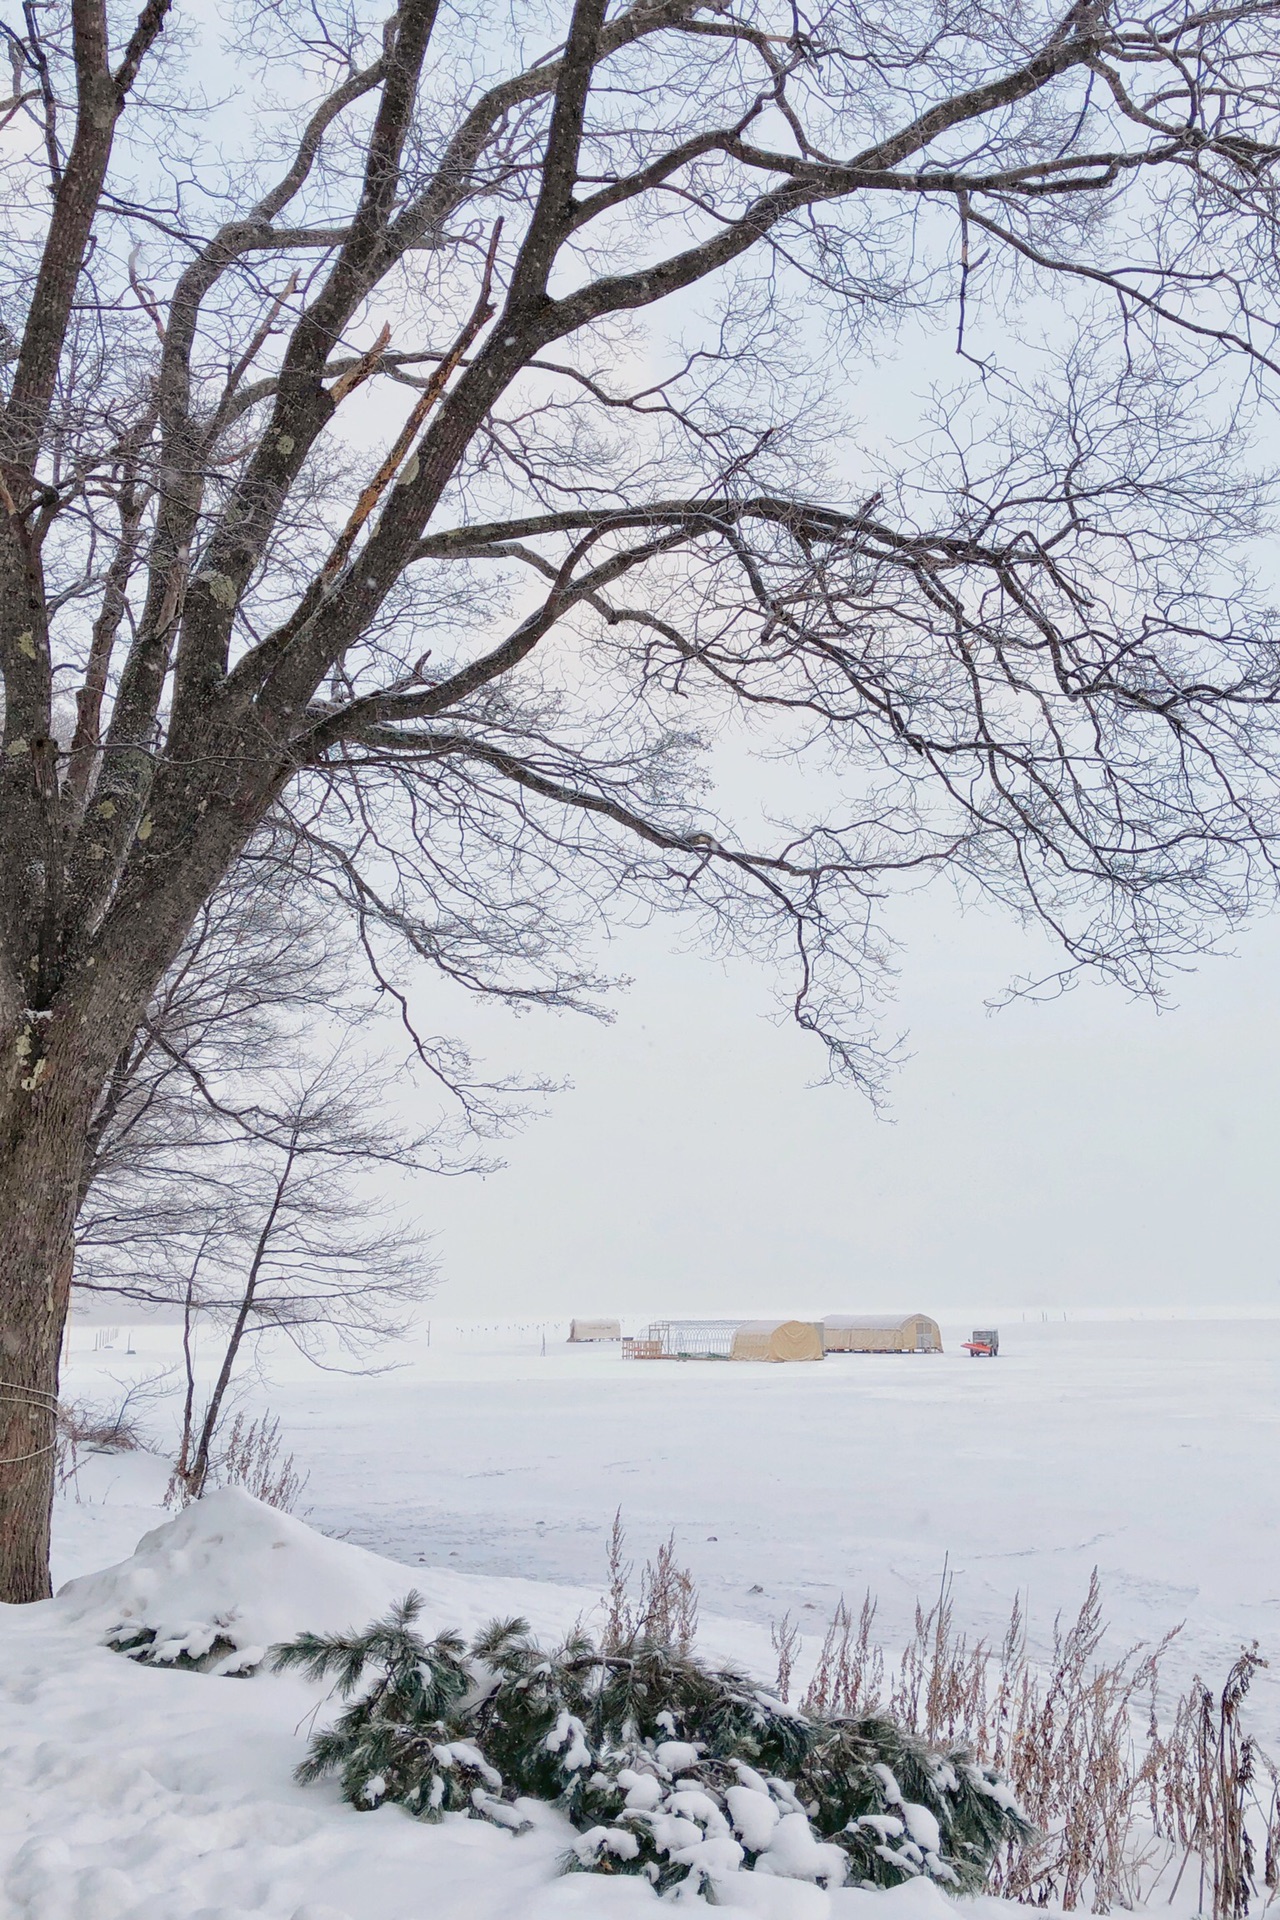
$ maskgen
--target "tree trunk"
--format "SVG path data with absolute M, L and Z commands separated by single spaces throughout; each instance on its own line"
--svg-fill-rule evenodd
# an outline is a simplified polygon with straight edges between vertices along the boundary
M 246 837 L 246 828 L 223 820 L 199 861 L 188 856 L 175 884 L 166 889 L 154 877 L 146 908 L 120 909 L 77 964 L 61 960 L 51 989 L 40 986 L 41 970 L 28 958 L 39 1012 L 28 1006 L 7 1017 L 0 1000 L 0 1601 L 25 1602 L 50 1595 L 48 1561 L 59 1357 L 71 1290 L 75 1224 L 94 1115 L 122 1049 L 136 1030 L 150 996 L 179 949 L 201 903 L 215 889 Z M 19 999 L 22 971 L 12 970 L 6 983 L 10 1007 Z M 17 950 L 33 956 L 37 942 L 30 938 Z
M 116 900 L 102 927 L 74 953 L 76 939 L 47 937 L 48 903 L 33 895 L 28 926 L 9 935 L 8 948 L 22 963 L 0 971 L 0 1601 L 25 1602 L 50 1595 L 48 1561 L 59 1357 L 71 1288 L 75 1225 L 94 1116 L 121 1052 L 135 1032 L 152 993 L 176 955 L 202 902 L 214 891 L 252 829 L 257 810 L 221 808 L 201 847 L 195 847 L 201 814 L 191 796 L 179 827 L 183 850 L 164 873 L 148 842 L 134 896 Z M 0 925 L 0 959 L 6 953 Z
M 61 1341 L 70 1297 L 76 1192 L 88 1116 L 81 1103 L 30 1092 L 20 1085 L 0 1094 L 0 1330 L 0 1601 L 15 1603 L 47 1598 L 51 1592 L 48 1559 L 54 1472 L 55 1421 Z
M 197 1499 L 203 1492 L 209 1470 L 211 1448 L 218 1428 L 223 1402 L 233 1374 L 236 1359 L 252 1313 L 258 1280 L 295 1165 L 297 1137 L 296 1130 L 289 1147 L 285 1163 L 277 1179 L 271 1204 L 258 1236 L 237 1313 L 229 1335 L 220 1371 L 205 1413 L 195 1459 L 187 1478 L 187 1491 Z

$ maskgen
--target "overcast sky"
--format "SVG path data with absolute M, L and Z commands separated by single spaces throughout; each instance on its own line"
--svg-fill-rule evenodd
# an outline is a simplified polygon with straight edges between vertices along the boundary
M 571 1076 L 573 1087 L 506 1149 L 507 1169 L 483 1181 L 433 1182 L 420 1198 L 439 1235 L 446 1276 L 434 1307 L 441 1315 L 770 1311 L 805 1313 L 864 1307 L 947 1311 L 1012 1306 L 1278 1306 L 1274 1170 L 1280 1148 L 1280 925 L 1264 922 L 1236 942 L 1238 958 L 1210 961 L 1175 985 L 1176 1007 L 1162 1013 L 1091 984 L 1054 1003 L 987 1014 L 984 1003 L 1029 962 L 1024 937 L 1005 921 L 960 911 L 942 888 L 895 910 L 893 920 L 906 942 L 895 1029 L 908 1028 L 909 1059 L 889 1082 L 889 1117 L 878 1119 L 855 1089 L 811 1086 L 823 1063 L 814 1042 L 771 1019 L 767 976 L 673 950 L 670 924 L 623 937 L 608 959 L 635 977 L 610 1028 L 570 1016 L 474 1017 L 469 1035 L 498 1064 Z

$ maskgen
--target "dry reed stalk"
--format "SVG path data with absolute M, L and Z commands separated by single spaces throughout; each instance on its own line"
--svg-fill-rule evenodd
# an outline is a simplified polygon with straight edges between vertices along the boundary
M 614 1519 L 607 1548 L 608 1583 L 602 1601 L 604 1616 L 600 1640 L 606 1651 L 618 1652 L 640 1640 L 652 1640 L 685 1655 L 691 1651 L 697 1632 L 699 1596 L 691 1573 L 676 1562 L 673 1532 L 641 1571 L 639 1598 L 633 1603 L 631 1597 L 632 1562 L 626 1558 L 625 1534 L 619 1509 Z
M 696 1586 L 688 1569 L 680 1567 L 675 1560 L 673 1532 L 642 1571 L 639 1610 L 640 1635 L 685 1654 L 691 1650 L 696 1636 L 699 1603 Z
M 806 1712 L 826 1712 L 849 1717 L 874 1714 L 879 1708 L 884 1679 L 884 1657 L 881 1649 L 870 1640 L 877 1605 L 868 1592 L 864 1597 L 856 1628 L 842 1596 L 825 1634 L 817 1665 L 801 1704 Z
M 1004 1644 L 995 1695 L 995 1724 L 986 1738 L 991 1757 L 1007 1774 L 1021 1804 L 1044 1838 L 1036 1845 L 999 1863 L 998 1889 L 1008 1897 L 1039 1904 L 1055 1901 L 1070 1910 L 1087 1900 L 1095 1912 L 1134 1904 L 1159 1850 L 1141 1835 L 1137 1815 L 1152 1793 L 1159 1748 L 1152 1744 L 1154 1701 L 1161 1661 L 1175 1635 L 1171 1633 L 1154 1649 L 1133 1648 L 1109 1665 L 1096 1659 L 1105 1632 L 1096 1570 L 1079 1614 L 1069 1629 L 1055 1620 L 1053 1651 L 1048 1671 L 1037 1675 L 1027 1659 L 1024 1623 L 1016 1606 Z M 1134 1734 L 1135 1703 L 1151 1695 L 1148 1747 L 1140 1753 Z
M 986 1728 L 988 1721 L 986 1683 L 989 1649 L 979 1640 L 971 1650 L 964 1638 L 955 1636 L 949 1568 L 945 1564 L 938 1598 L 927 1612 L 917 1602 L 913 1634 L 906 1646 L 888 1704 L 889 1715 L 933 1744 L 946 1744 L 970 1737 L 970 1728 Z
M 934 1605 L 916 1608 L 913 1630 L 895 1671 L 885 1710 L 902 1726 L 934 1745 L 967 1746 L 977 1761 L 1000 1768 L 1042 1838 L 998 1861 L 989 1890 L 1023 1903 L 1109 1911 L 1148 1899 L 1174 1858 L 1198 1862 L 1201 1910 L 1215 1920 L 1244 1920 L 1255 1892 L 1255 1827 L 1265 1836 L 1264 1885 L 1270 1896 L 1280 1887 L 1280 1787 L 1267 1762 L 1270 1793 L 1264 1808 L 1254 1785 L 1262 1755 L 1240 1725 L 1242 1706 L 1259 1659 L 1254 1649 L 1241 1654 L 1217 1699 L 1199 1681 L 1175 1707 L 1171 1732 L 1163 1735 L 1157 1708 L 1160 1670 L 1177 1628 L 1153 1648 L 1133 1647 L 1111 1663 L 1099 1657 L 1106 1630 L 1096 1569 L 1074 1622 L 1055 1621 L 1051 1656 L 1043 1670 L 1029 1660 L 1024 1610 L 1016 1598 L 999 1648 L 967 1640 L 955 1627 L 951 1576 L 946 1569 Z M 885 1654 L 870 1638 L 877 1605 L 868 1593 L 856 1626 L 842 1597 L 829 1624 L 803 1702 L 805 1710 L 855 1715 L 879 1708 Z
M 1265 1820 L 1264 1866 L 1263 1881 L 1268 1896 L 1266 1906 L 1270 1907 L 1280 1889 L 1280 1779 L 1274 1766 L 1265 1756 L 1261 1756 L 1266 1766 L 1271 1788 Z
M 615 1513 L 607 1547 L 607 1587 L 602 1603 L 604 1610 L 601 1644 L 606 1652 L 617 1652 L 633 1638 L 633 1618 L 629 1595 L 633 1563 L 625 1557 L 625 1536 L 619 1508 Z
M 1257 1669 L 1266 1665 L 1255 1645 L 1240 1652 L 1217 1699 L 1198 1677 L 1178 1707 L 1171 1737 L 1162 1747 L 1151 1799 L 1153 1817 L 1164 1836 L 1183 1850 L 1174 1893 L 1192 1859 L 1197 1863 L 1200 1909 L 1208 1909 L 1214 1920 L 1243 1920 L 1257 1891 L 1255 1847 L 1248 1820 L 1251 1812 L 1260 1817 L 1263 1846 L 1263 1883 L 1271 1901 L 1280 1882 L 1280 1822 L 1275 1770 L 1241 1726 L 1242 1709 Z M 1260 1761 L 1271 1784 L 1265 1811 L 1255 1786 Z
M 305 1487 L 308 1476 L 298 1473 L 292 1453 L 284 1454 L 279 1420 L 265 1412 L 258 1421 L 247 1422 L 243 1413 L 236 1413 L 216 1469 L 217 1483 L 223 1486 L 241 1486 L 256 1498 L 282 1511 L 292 1512 Z
M 799 1629 L 788 1613 L 784 1613 L 780 1621 L 771 1622 L 771 1640 L 777 1659 L 775 1694 L 785 1704 L 789 1704 L 792 1678 L 795 1660 L 801 1641 Z

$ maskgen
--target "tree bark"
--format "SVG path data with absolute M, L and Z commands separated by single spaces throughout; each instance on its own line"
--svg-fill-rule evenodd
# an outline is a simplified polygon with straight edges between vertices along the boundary
M 84 1101 L 55 1088 L 44 1097 L 18 1083 L 0 1095 L 3 1146 L 0 1152 L 0 1276 L 0 1601 L 18 1604 L 50 1595 L 49 1540 L 60 1350 L 70 1292 L 77 1185 L 87 1114 Z
M 215 884 L 221 869 L 169 894 L 157 886 L 146 918 L 135 910 L 114 940 L 100 939 L 82 967 L 62 967 L 63 985 L 47 1009 L 25 1008 L 0 1034 L 0 1602 L 41 1600 L 50 1594 L 48 1558 L 60 1350 L 71 1290 L 75 1227 L 90 1128 L 122 1045 L 136 1028 L 150 995 L 178 947 L 206 889 Z

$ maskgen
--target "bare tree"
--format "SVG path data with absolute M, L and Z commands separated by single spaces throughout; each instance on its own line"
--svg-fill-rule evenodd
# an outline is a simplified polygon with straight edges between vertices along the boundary
M 421 1239 L 373 1196 L 361 1178 L 372 1166 L 417 1167 L 417 1142 L 395 1139 L 377 1105 L 383 1089 L 376 1074 L 351 1075 L 339 1057 L 295 1084 L 251 1143 L 223 1172 L 228 1181 L 225 1205 L 199 1236 L 182 1286 L 186 1398 L 176 1477 L 191 1498 L 205 1486 L 238 1365 L 256 1352 L 262 1334 L 281 1334 L 318 1358 L 326 1353 L 325 1335 L 333 1334 L 347 1353 L 362 1359 L 372 1348 L 402 1335 L 435 1276 Z M 196 1315 L 225 1329 L 221 1358 L 204 1406 L 197 1410 L 191 1336 Z M 176 1298 L 175 1278 L 143 1272 L 133 1282 L 141 1298 Z
M 221 1194 L 222 1154 L 249 1136 L 272 1074 L 296 1066 L 307 1055 L 306 1029 L 326 1015 L 339 1030 L 367 1009 L 368 1001 L 348 986 L 351 952 L 301 889 L 288 886 L 281 871 L 244 856 L 199 913 L 175 962 L 152 996 L 141 1023 L 114 1063 L 88 1130 L 78 1213 L 77 1283 L 111 1291 L 113 1248 L 135 1265 L 148 1243 L 159 1245 L 161 1267 L 172 1264 L 165 1249 L 172 1235 L 197 1231 L 206 1169 L 215 1194 Z
M 246 1193 L 276 1159 L 282 1137 L 314 1104 L 317 1086 L 331 1088 L 325 1132 L 336 1152 L 346 1122 L 346 1160 L 440 1174 L 491 1171 L 479 1143 L 515 1120 L 520 1097 L 546 1088 L 482 1082 L 462 1048 L 444 1038 L 416 1036 L 439 1097 L 425 1124 L 407 1132 L 399 1115 L 408 1094 L 421 1115 L 423 1089 L 376 1047 L 386 1036 L 350 924 L 292 874 L 273 836 L 260 835 L 199 913 L 179 955 L 114 1066 L 89 1129 L 76 1226 L 75 1287 L 154 1304 L 180 1304 L 192 1262 L 206 1268 L 241 1232 Z
M 453 1108 L 424 1129 L 409 1130 L 399 1117 L 407 1089 L 404 1073 L 368 1049 L 371 996 L 346 926 L 287 871 L 270 836 L 259 836 L 203 910 L 109 1080 L 91 1130 L 76 1235 L 75 1291 L 184 1310 L 185 1399 L 176 1481 L 190 1498 L 204 1489 L 238 1367 L 257 1356 L 263 1333 L 281 1332 L 324 1364 L 333 1364 L 331 1334 L 351 1365 L 376 1366 L 372 1350 L 401 1336 L 435 1277 L 422 1237 L 372 1183 L 372 1177 L 483 1171 L 476 1135 L 508 1119 L 511 1088 L 480 1087 L 459 1047 L 432 1040 L 429 1058 Z M 206 1403 L 197 1408 L 193 1348 L 197 1326 L 224 1330 L 222 1358 Z
M 380 1061 L 358 1063 L 341 1050 L 309 1070 L 259 1072 L 254 1103 L 235 1111 L 221 1105 L 212 1111 L 223 1131 L 203 1125 L 183 1135 L 171 1109 L 157 1136 L 151 1129 L 90 1188 L 80 1215 L 76 1272 L 77 1291 L 182 1309 L 185 1400 L 176 1478 L 191 1498 L 203 1489 L 238 1368 L 259 1362 L 262 1335 L 280 1334 L 322 1366 L 377 1370 L 376 1349 L 403 1337 L 437 1275 L 424 1235 L 372 1177 L 443 1172 L 435 1132 L 417 1137 L 396 1124 L 391 1079 Z M 193 1344 L 199 1327 L 219 1332 L 222 1354 L 207 1399 L 197 1408 Z
M 236 119 L 182 90 L 194 20 L 169 48 L 171 0 L 117 23 L 100 0 L 71 0 L 5 28 L 14 79 L 3 146 L 5 387 L 0 425 L 0 663 L 4 685 L 0 889 L 0 1598 L 46 1593 L 53 1395 L 87 1137 L 113 1069 L 204 904 L 270 811 L 284 808 L 307 875 L 345 900 L 390 991 L 396 941 L 478 991 L 559 1004 L 590 998 L 573 937 L 592 915 L 675 904 L 756 951 L 794 954 L 793 1010 L 856 1076 L 874 1066 L 865 998 L 880 950 L 877 903 L 896 878 L 946 869 L 1047 925 L 1066 955 L 1140 988 L 1272 879 L 1278 662 L 1275 628 L 1246 571 L 1260 506 L 1239 465 L 1254 403 L 1275 373 L 1279 24 L 1271 0 L 1205 10 L 1192 0 L 869 7 L 856 0 L 627 0 L 453 14 L 422 0 L 370 21 L 355 0 L 253 0 L 235 19 Z M 934 311 L 973 377 L 926 450 L 883 472 L 843 434 L 837 394 L 869 379 L 878 330 Z M 698 784 L 701 746 L 735 729 L 818 770 L 836 798 L 775 829 L 718 819 Z M 1048 312 L 1092 345 L 1056 364 L 1036 332 Z

